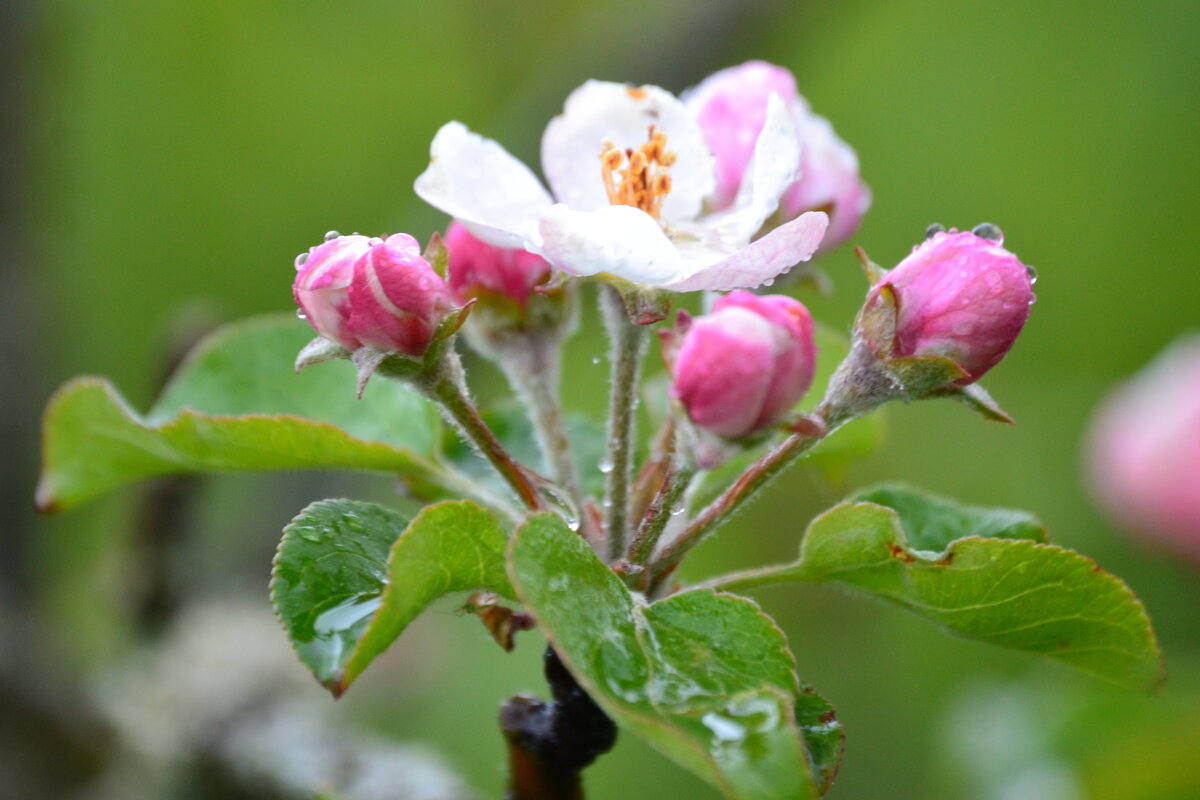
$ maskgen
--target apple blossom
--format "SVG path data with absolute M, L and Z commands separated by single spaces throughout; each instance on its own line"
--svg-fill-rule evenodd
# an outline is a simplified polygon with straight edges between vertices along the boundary
M 634 283 L 676 291 L 744 289 L 765 284 L 813 254 L 825 233 L 829 218 L 822 212 L 807 212 L 758 239 L 754 239 L 796 177 L 801 159 L 795 126 L 782 98 L 768 97 L 763 127 L 754 144 L 753 162 L 732 205 L 716 213 L 704 213 L 706 201 L 714 190 L 716 165 L 700 127 L 681 101 L 659 87 L 589 81 L 569 95 L 563 113 L 550 122 L 542 139 L 542 164 L 553 196 L 527 167 L 498 145 L 454 121 L 443 126 L 432 141 L 430 165 L 415 183 L 415 190 L 425 200 L 453 217 L 479 239 L 497 246 L 526 248 L 570 275 L 608 274 Z
M 837 136 L 828 120 L 816 114 L 797 90 L 795 78 L 788 69 L 761 61 L 752 61 L 716 72 L 681 97 L 700 126 L 716 159 L 716 188 L 711 201 L 713 209 L 722 210 L 734 204 L 754 155 L 756 141 L 765 125 L 770 97 L 780 96 L 793 122 L 800 149 L 800 176 L 784 191 L 776 219 L 788 220 L 805 211 L 820 209 L 829 211 L 831 223 L 820 248 L 828 249 L 852 236 L 871 203 L 870 190 L 861 179 L 857 157 L 852 148 Z

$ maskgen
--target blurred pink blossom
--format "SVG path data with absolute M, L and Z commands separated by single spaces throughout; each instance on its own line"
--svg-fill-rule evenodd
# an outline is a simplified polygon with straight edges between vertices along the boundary
M 1129 381 L 1115 390 L 1100 408 L 1093 421 L 1089 437 L 1088 464 L 1093 490 L 1099 502 L 1127 527 L 1163 547 L 1183 555 L 1200 564 L 1200 335 L 1193 335 L 1176 343 Z

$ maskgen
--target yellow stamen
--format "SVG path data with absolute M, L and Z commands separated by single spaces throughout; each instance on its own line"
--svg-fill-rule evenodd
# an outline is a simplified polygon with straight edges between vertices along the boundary
M 623 152 L 609 141 L 605 141 L 600 156 L 602 167 L 602 177 L 609 202 L 614 205 L 626 205 L 639 208 L 658 220 L 664 198 L 670 193 L 672 184 L 668 170 L 676 161 L 676 154 L 666 150 L 666 134 L 650 126 L 647 141 L 636 150 L 628 149 Z M 627 161 L 627 165 L 622 170 L 621 165 Z

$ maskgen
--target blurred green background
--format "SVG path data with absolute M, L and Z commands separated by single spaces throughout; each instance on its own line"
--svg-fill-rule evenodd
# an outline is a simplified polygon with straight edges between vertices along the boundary
M 486 2 L 45 0 L 0 5 L 5 13 L 3 98 L 4 359 L 3 603 L 55 680 L 74 682 L 121 661 L 136 641 L 128 598 L 138 563 L 125 546 L 136 497 L 130 491 L 59 518 L 35 521 L 29 504 L 37 466 L 36 415 L 54 387 L 78 372 L 110 375 L 136 406 L 146 408 L 161 377 L 165 348 L 183 313 L 219 321 L 291 307 L 292 259 L 330 230 L 427 234 L 446 222 L 411 193 L 435 130 L 458 118 L 536 165 L 541 130 L 572 88 L 591 76 L 684 89 L 718 68 L 756 57 L 789 66 L 810 102 L 857 151 L 876 200 L 856 240 L 882 265 L 895 264 L 933 221 L 966 228 L 986 219 L 1003 227 L 1009 247 L 1040 271 L 1034 315 L 1012 354 L 985 382 L 1019 425 L 988 425 L 955 404 L 934 401 L 890 410 L 887 445 L 833 485 L 803 470 L 791 474 L 688 565 L 693 576 L 793 556 L 798 524 L 856 485 L 897 478 L 972 502 L 1032 509 L 1059 543 L 1081 550 L 1126 579 L 1149 606 L 1166 652 L 1171 683 L 1149 698 L 1116 692 L 1045 663 L 949 638 L 895 609 L 808 587 L 764 589 L 760 597 L 791 637 L 802 675 L 835 703 L 848 732 L 847 754 L 832 798 L 1150 798 L 1200 798 L 1200 590 L 1196 572 L 1123 538 L 1093 507 L 1081 478 L 1079 447 L 1091 410 L 1107 389 L 1200 319 L 1189 231 L 1200 216 L 1200 3 L 1193 1 L 1012 0 L 996 3 L 921 0 Z M 428 615 L 336 709 L 349 724 L 432 745 L 485 797 L 499 795 L 504 754 L 492 719 L 499 700 L 519 690 L 543 691 L 533 637 L 507 657 L 450 608 Z M 175 569 L 188 596 L 248 595 L 262 600 L 278 529 L 310 499 L 348 493 L 386 499 L 388 482 L 307 475 L 207 479 L 193 541 Z M 627 736 L 587 774 L 592 797 L 717 797 L 711 790 Z M 565 392 L 569 406 L 598 414 L 605 371 L 590 362 L 604 347 L 593 325 L 572 342 Z M 824 321 L 847 328 L 865 287 L 848 246 L 822 261 L 837 289 L 831 298 L 803 297 Z M 477 363 L 472 373 L 485 397 L 501 388 L 492 369 Z M 44 751 L 23 766 L 32 775 L 56 756 Z

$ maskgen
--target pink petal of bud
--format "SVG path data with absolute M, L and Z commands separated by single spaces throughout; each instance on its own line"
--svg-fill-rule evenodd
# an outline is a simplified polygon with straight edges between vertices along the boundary
M 860 177 L 858 161 L 853 149 L 838 137 L 827 119 L 813 113 L 807 101 L 798 93 L 794 76 L 785 68 L 757 60 L 715 72 L 684 97 L 716 158 L 716 189 L 711 200 L 714 211 L 732 206 L 752 157 L 757 140 L 765 125 L 769 95 L 778 94 L 792 115 L 801 149 L 801 175 L 780 200 L 781 221 L 791 220 L 807 210 L 824 210 L 830 214 L 830 226 L 821 247 L 825 251 L 852 236 L 871 203 L 871 193 Z
M 672 391 L 697 426 L 729 439 L 739 439 L 764 430 L 780 420 L 803 396 L 811 384 L 815 362 L 812 321 L 805 307 L 794 299 L 778 295 L 761 297 L 740 290 L 717 300 L 712 313 L 691 320 L 672 358 L 674 377 Z
M 519 308 L 524 309 L 535 287 L 548 280 L 551 266 L 539 256 L 521 249 L 496 247 L 474 237 L 461 224 L 453 223 L 447 232 L 445 241 L 449 254 L 448 279 L 450 291 L 457 302 L 462 303 L 489 293 L 510 298 Z
M 383 241 L 376 241 L 355 263 L 349 293 L 350 312 L 347 326 L 348 332 L 363 344 L 416 356 L 423 355 L 452 306 L 449 291 L 445 282 L 422 257 L 420 244 L 409 234 L 395 234 Z
M 1195 335 L 1174 345 L 1137 376 L 1113 393 L 1101 408 L 1091 426 L 1089 458 L 1092 482 L 1097 499 L 1128 527 L 1155 542 L 1200 564 L 1200 335 Z
M 318 334 L 351 350 L 360 346 L 360 342 L 348 331 L 347 324 L 350 315 L 349 304 L 349 288 L 352 280 L 354 263 L 371 247 L 367 236 L 353 235 L 337 237 L 310 249 L 307 254 L 297 259 L 298 270 L 293 288 L 294 297 L 304 317 Z
M 951 358 L 970 376 L 958 382 L 962 386 L 976 381 L 1007 354 L 1028 318 L 1033 299 L 1031 271 L 997 242 L 971 233 L 951 231 L 933 234 L 873 287 L 867 298 L 867 307 L 879 302 L 882 288 L 889 285 L 896 296 L 897 314 L 894 357 L 934 355 Z

